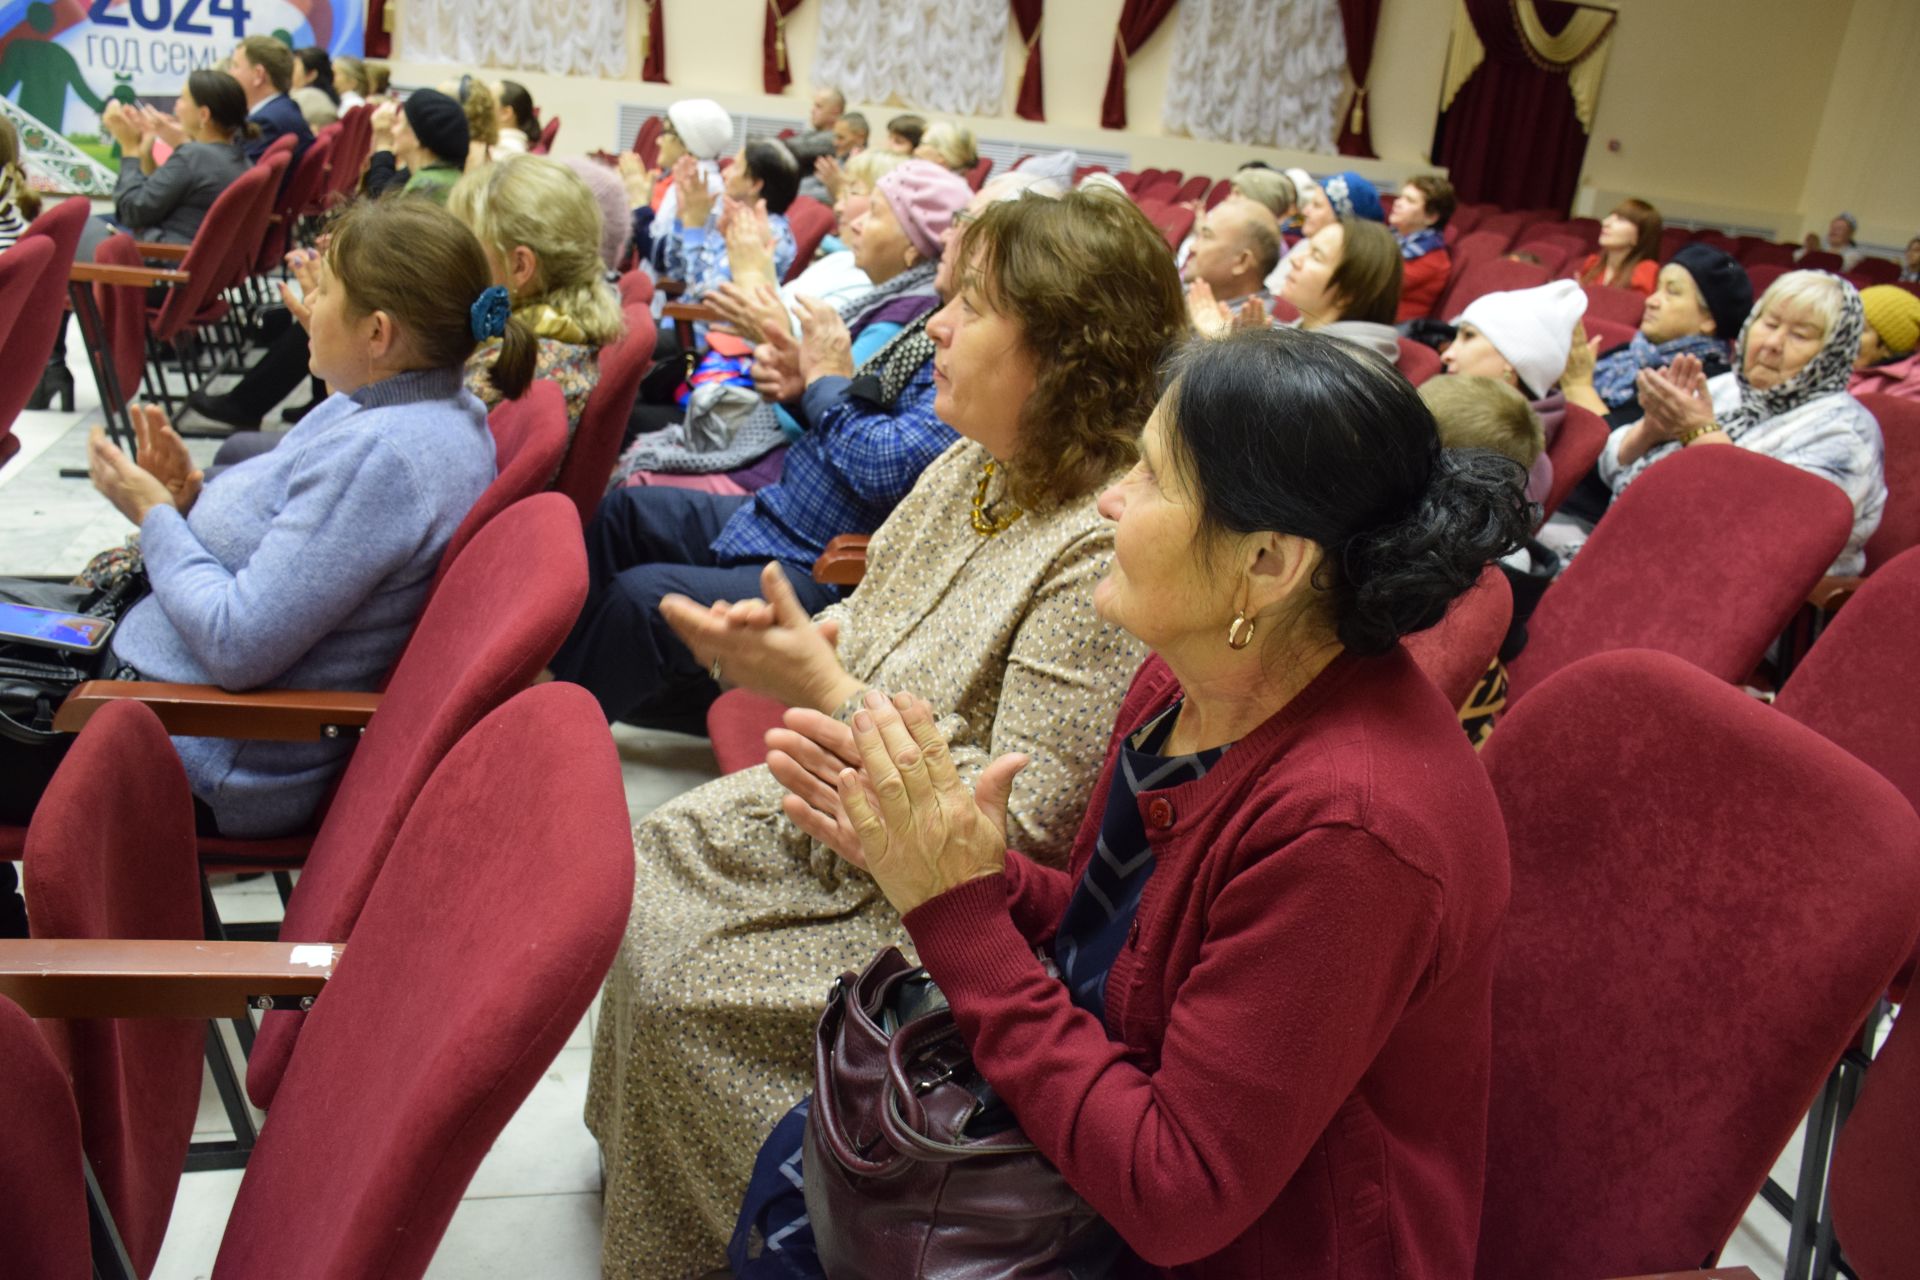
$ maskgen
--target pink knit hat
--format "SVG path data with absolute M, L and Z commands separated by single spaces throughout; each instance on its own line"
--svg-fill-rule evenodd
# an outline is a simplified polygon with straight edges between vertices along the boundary
M 878 181 L 877 192 L 884 197 L 921 259 L 937 259 L 941 252 L 941 238 L 951 223 L 954 215 L 971 201 L 973 191 L 965 180 L 937 164 L 922 160 L 909 160 L 897 166 Z

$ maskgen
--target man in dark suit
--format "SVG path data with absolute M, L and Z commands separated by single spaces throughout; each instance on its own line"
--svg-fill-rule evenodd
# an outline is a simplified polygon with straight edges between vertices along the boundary
M 287 94 L 292 81 L 293 55 L 287 45 L 268 36 L 248 36 L 234 49 L 228 69 L 245 92 L 249 108 L 248 120 L 258 128 L 258 136 L 244 143 L 249 162 L 257 161 L 266 148 L 282 134 L 292 134 L 298 140 L 287 171 L 289 179 L 313 138 L 303 114 Z

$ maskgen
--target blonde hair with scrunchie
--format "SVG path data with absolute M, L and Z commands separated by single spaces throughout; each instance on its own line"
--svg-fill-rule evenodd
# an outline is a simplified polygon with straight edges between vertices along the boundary
M 562 162 L 545 156 L 515 155 L 466 172 L 450 191 L 447 207 L 505 264 L 517 246 L 532 251 L 537 262 L 533 279 L 512 298 L 515 313 L 541 336 L 600 347 L 616 340 L 626 331 L 617 296 L 606 280 L 600 253 L 603 213 L 586 183 Z

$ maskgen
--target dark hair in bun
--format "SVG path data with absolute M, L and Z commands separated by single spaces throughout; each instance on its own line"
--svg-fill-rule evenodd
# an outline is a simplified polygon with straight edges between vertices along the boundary
M 1509 458 L 1484 450 L 1441 450 L 1434 420 L 1415 390 L 1391 365 L 1336 338 L 1278 328 L 1191 342 L 1174 361 L 1168 430 L 1176 460 L 1200 498 L 1202 535 L 1278 532 L 1312 540 L 1326 553 L 1314 580 L 1341 645 L 1362 656 L 1385 653 L 1403 636 L 1435 625 L 1490 561 L 1523 543 L 1534 521 L 1524 494 L 1526 471 Z

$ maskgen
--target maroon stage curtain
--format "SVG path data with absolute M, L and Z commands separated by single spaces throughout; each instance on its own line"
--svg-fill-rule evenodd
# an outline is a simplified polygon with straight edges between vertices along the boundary
M 1026 48 L 1026 60 L 1015 112 L 1021 118 L 1044 122 L 1042 62 L 1039 38 L 1045 0 L 1011 0 L 1011 10 Z
M 384 29 L 384 18 L 387 0 L 368 0 L 365 24 L 364 47 L 365 55 L 370 58 L 385 58 L 391 56 L 391 35 Z
M 1367 87 L 1382 0 L 1340 0 L 1341 17 L 1347 50 L 1348 71 L 1355 86 L 1354 100 L 1343 117 L 1337 141 L 1339 154 L 1377 159 L 1370 136 L 1370 117 L 1367 110 Z M 1355 127 L 1356 116 L 1360 123 Z
M 666 48 L 664 34 L 664 18 L 665 0 L 647 0 L 647 27 L 646 54 L 642 70 L 642 79 L 647 82 L 667 83 L 665 64 Z
M 782 24 L 785 17 L 799 7 L 801 0 L 766 0 L 768 9 L 763 30 L 763 88 L 767 94 L 780 94 L 792 80 Z
M 1466 0 L 1476 31 L 1486 48 L 1486 56 L 1438 122 L 1432 155 L 1435 162 L 1448 167 L 1453 186 L 1462 202 L 1491 203 L 1507 209 L 1549 209 L 1563 213 L 1569 208 L 1583 163 L 1588 136 L 1578 119 L 1566 75 L 1543 69 L 1530 59 L 1509 0 Z M 1576 7 L 1553 0 L 1537 0 L 1536 9 L 1549 32 L 1563 29 Z
M 1101 123 L 1104 128 L 1122 129 L 1127 126 L 1126 85 L 1127 60 L 1147 41 L 1172 10 L 1177 0 L 1125 0 L 1118 22 L 1110 64 L 1110 72 L 1103 102 Z

